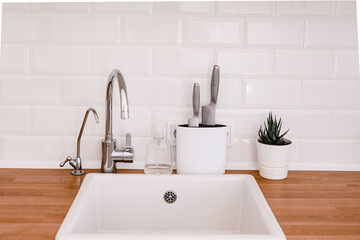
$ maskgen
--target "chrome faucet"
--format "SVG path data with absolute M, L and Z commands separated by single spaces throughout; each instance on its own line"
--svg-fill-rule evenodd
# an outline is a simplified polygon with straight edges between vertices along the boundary
M 106 116 L 105 137 L 102 141 L 102 163 L 101 168 L 104 173 L 117 173 L 116 163 L 121 162 L 132 163 L 134 156 L 134 150 L 131 146 L 131 137 L 130 133 L 126 134 L 126 142 L 125 147 L 116 148 L 116 139 L 113 139 L 112 128 L 112 112 L 113 90 L 115 81 L 117 81 L 120 93 L 120 101 L 121 119 L 129 119 L 129 113 L 127 93 L 125 81 L 120 71 L 115 69 L 110 72 L 107 83 L 106 96 L 106 101 L 105 112 Z
M 90 111 L 93 112 L 96 122 L 99 123 L 99 121 L 97 113 L 94 108 L 88 108 L 85 114 L 83 122 L 80 130 L 78 135 L 77 144 L 77 154 L 76 158 L 73 159 L 71 156 L 68 156 L 61 164 L 60 162 L 60 167 L 64 167 L 64 165 L 68 162 L 74 169 L 71 173 L 72 175 L 76 175 L 77 176 L 82 175 L 85 173 L 82 169 L 82 163 L 80 155 L 80 146 L 82 134 Z

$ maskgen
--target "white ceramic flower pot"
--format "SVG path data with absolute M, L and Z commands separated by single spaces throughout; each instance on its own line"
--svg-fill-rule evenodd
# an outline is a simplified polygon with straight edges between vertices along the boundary
M 290 150 L 292 145 L 290 140 L 290 144 L 278 146 L 265 144 L 261 143 L 257 140 L 257 148 L 258 160 L 259 174 L 264 178 L 276 180 L 283 179 L 287 177 L 288 172 L 289 158 Z
M 178 125 L 176 131 L 176 157 L 177 173 L 182 174 L 223 174 L 225 171 L 226 154 L 227 132 L 227 126 L 218 124 L 214 127 L 189 127 L 186 125 Z

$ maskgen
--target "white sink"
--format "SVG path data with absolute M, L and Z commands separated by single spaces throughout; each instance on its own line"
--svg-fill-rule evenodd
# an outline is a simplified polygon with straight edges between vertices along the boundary
M 255 180 L 251 175 L 154 175 L 132 174 L 88 174 L 85 179 L 73 203 L 56 236 L 56 240 L 83 239 L 122 239 L 126 240 L 149 239 L 238 239 L 286 239 L 280 227 Z M 176 201 L 168 204 L 164 199 L 164 194 L 170 190 L 176 193 Z

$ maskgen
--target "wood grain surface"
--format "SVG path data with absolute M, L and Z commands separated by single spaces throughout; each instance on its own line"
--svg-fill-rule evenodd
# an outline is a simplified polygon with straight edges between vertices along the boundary
M 360 240 L 360 172 L 347 172 L 291 171 L 287 179 L 283 180 L 267 180 L 260 177 L 257 171 L 227 171 L 228 174 L 250 174 L 255 177 L 275 216 L 289 240 L 312 240 L 316 239 L 323 240 Z M 72 176 L 69 169 L 54 170 L 42 169 L 0 169 L 0 240 L 27 239 L 41 240 L 54 238 L 85 176 Z M 143 173 L 139 170 L 120 170 L 119 174 L 124 173 Z M 87 173 L 94 172 L 99 172 L 99 170 L 86 170 Z

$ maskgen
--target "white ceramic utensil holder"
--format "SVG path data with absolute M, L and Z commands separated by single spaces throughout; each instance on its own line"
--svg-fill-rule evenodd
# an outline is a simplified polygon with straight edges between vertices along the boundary
M 217 124 L 213 127 L 205 127 L 200 125 L 199 127 L 188 127 L 188 125 L 178 125 L 176 132 L 176 153 L 177 173 L 182 174 L 221 174 L 225 173 L 226 152 L 227 138 L 227 126 Z

